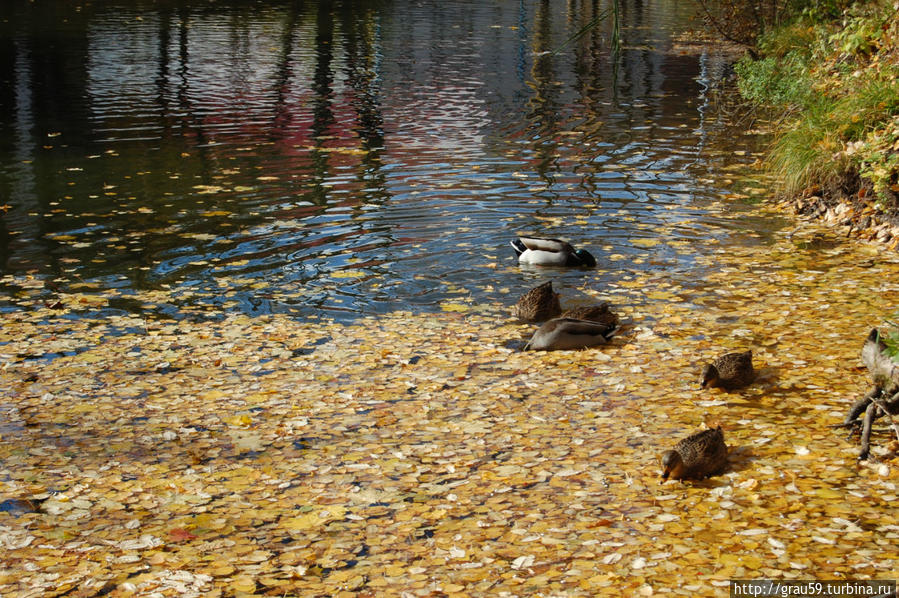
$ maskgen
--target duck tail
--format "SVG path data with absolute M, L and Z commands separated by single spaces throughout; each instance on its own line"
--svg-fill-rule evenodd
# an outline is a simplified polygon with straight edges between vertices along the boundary
M 524 244 L 520 239 L 513 239 L 510 243 L 515 251 L 517 256 L 520 256 L 523 252 L 527 250 L 527 248 Z

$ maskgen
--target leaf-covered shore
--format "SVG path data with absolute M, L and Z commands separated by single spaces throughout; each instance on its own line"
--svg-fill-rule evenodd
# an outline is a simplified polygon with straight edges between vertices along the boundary
M 517 350 L 532 328 L 512 321 L 505 306 L 454 302 L 441 314 L 393 313 L 348 325 L 280 316 L 228 316 L 217 322 L 153 320 L 131 315 L 91 317 L 112 294 L 63 297 L 66 306 L 82 308 L 79 319 L 49 307 L 3 313 L 0 334 L 0 492 L 1 593 L 5 596 L 181 595 L 432 596 L 723 595 L 733 578 L 894 579 L 897 567 L 899 471 L 885 424 L 878 423 L 873 439 L 879 462 L 856 463 L 857 443 L 831 428 L 869 384 L 858 353 L 867 331 L 891 314 L 899 298 L 899 263 L 870 246 L 842 244 L 818 229 L 778 233 L 775 242 L 718 247 L 702 258 L 707 280 L 697 285 L 690 271 L 625 275 L 614 288 L 592 288 L 587 276 L 582 291 L 616 306 L 626 326 L 608 346 L 575 352 L 524 353 Z M 658 455 L 686 433 L 721 423 L 732 452 L 728 473 L 702 482 L 659 482 Z M 724 350 L 753 347 L 761 379 L 742 392 L 699 391 L 697 375 L 701 364 Z

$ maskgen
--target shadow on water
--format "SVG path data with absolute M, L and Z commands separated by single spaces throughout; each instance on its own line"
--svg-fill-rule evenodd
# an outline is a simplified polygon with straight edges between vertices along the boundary
M 630 270 L 690 269 L 707 242 L 730 237 L 740 225 L 719 220 L 706 209 L 723 194 L 723 170 L 750 158 L 733 155 L 732 146 L 752 143 L 710 108 L 710 91 L 730 59 L 712 52 L 682 52 L 674 41 L 693 16 L 691 7 L 669 4 L 650 11 L 640 3 L 622 4 L 620 54 L 611 52 L 611 23 L 604 19 L 568 47 L 564 42 L 605 10 L 593 3 L 518 2 L 394 3 L 385 1 L 318 3 L 272 2 L 263 7 L 243 2 L 111 2 L 82 6 L 58 0 L 14 4 L 3 26 L 0 102 L 0 196 L 7 198 L 0 224 L 0 283 L 12 297 L 5 307 L 46 299 L 54 291 L 40 282 L 54 280 L 63 291 L 82 285 L 91 290 L 172 289 L 180 307 L 331 315 L 341 319 L 405 308 L 432 310 L 463 292 L 476 301 L 505 300 L 504 288 L 526 289 L 535 275 L 517 270 L 507 242 L 523 229 L 568 238 L 606 256 L 623 255 Z M 602 266 L 594 272 L 552 273 L 563 287 L 601 286 L 617 279 L 621 270 Z M 660 239 L 652 254 L 631 240 Z M 780 226 L 762 222 L 755 231 Z

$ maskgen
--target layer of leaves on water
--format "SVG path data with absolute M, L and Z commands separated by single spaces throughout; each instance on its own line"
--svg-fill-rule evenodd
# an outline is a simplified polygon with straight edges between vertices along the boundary
M 613 304 L 623 318 L 622 335 L 608 346 L 577 352 L 523 353 L 510 347 L 533 331 L 509 318 L 507 306 L 453 302 L 440 314 L 394 313 L 349 324 L 233 315 L 216 322 L 162 321 L 133 316 L 71 319 L 63 309 L 44 308 L 0 315 L 0 487 L 4 498 L 40 506 L 0 512 L 0 592 L 4 595 L 329 595 L 596 595 L 610 588 L 625 595 L 720 595 L 733 578 L 893 578 L 899 527 L 896 459 L 880 449 L 881 463 L 856 464 L 857 445 L 831 429 L 868 385 L 858 354 L 867 331 L 893 312 L 899 296 L 899 263 L 877 259 L 874 248 L 836 244 L 806 250 L 784 233 L 774 244 L 711 249 L 704 284 L 686 283 L 677 273 L 627 276 L 616 287 L 584 290 Z M 659 484 L 658 455 L 686 433 L 720 422 L 732 451 L 730 471 L 704 482 Z M 755 385 L 736 393 L 698 390 L 699 365 L 721 352 L 751 346 L 762 376 Z M 874 445 L 888 443 L 889 433 L 879 424 Z

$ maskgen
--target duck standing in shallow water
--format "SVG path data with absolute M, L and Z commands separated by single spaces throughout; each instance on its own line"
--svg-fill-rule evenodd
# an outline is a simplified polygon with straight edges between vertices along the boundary
M 741 388 L 753 382 L 756 376 L 752 363 L 752 350 L 740 353 L 736 352 L 723 355 L 711 363 L 706 365 L 701 372 L 700 387 L 704 389 L 708 388 L 719 387 L 729 390 Z
M 615 326 L 600 323 L 568 318 L 558 318 L 546 321 L 534 334 L 523 350 L 555 350 L 578 349 L 599 345 L 608 342 L 614 334 Z
M 520 237 L 510 242 L 516 253 L 520 264 L 543 266 L 570 267 L 596 267 L 596 260 L 589 252 L 583 249 L 575 249 L 568 243 L 562 240 L 537 237 Z
M 548 281 L 532 289 L 523 295 L 511 310 L 513 316 L 525 322 L 542 322 L 558 316 L 561 312 L 559 301 L 559 294 L 553 291 L 552 282 Z
M 727 448 L 721 427 L 713 429 L 707 429 L 696 433 L 678 442 L 673 449 L 664 453 L 661 458 L 662 472 L 662 479 L 701 479 L 721 473 L 727 467 Z

